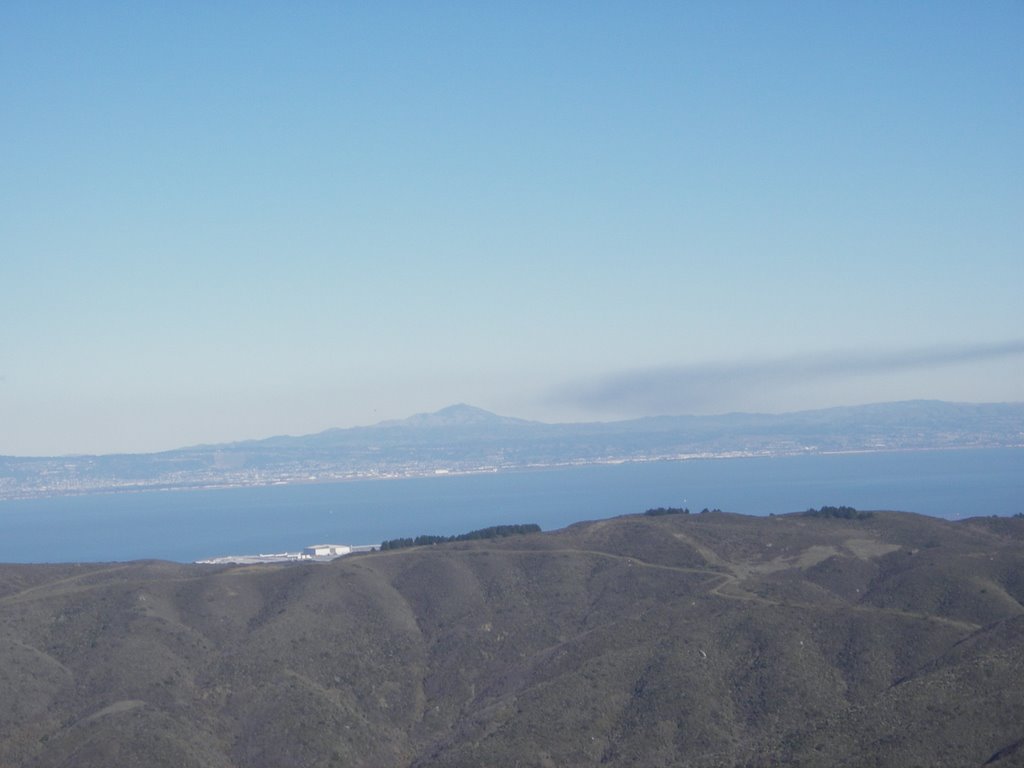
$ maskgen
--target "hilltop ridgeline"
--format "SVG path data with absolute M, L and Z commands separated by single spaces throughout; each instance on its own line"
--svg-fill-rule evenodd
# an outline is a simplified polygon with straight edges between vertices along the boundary
M 540 526 L 536 524 L 514 524 L 493 526 L 461 534 L 449 536 L 431 535 L 420 535 L 414 538 L 398 538 L 383 541 L 380 547 L 381 551 L 436 544 L 499 538 L 508 536 L 542 532 Z
M 447 543 L 352 556 L 328 564 L 245 567 L 191 566 L 159 562 L 0 566 L 0 765 L 268 767 L 275 766 L 615 766 L 664 765 L 1011 766 L 1024 760 L 1024 518 L 976 518 L 955 523 L 908 514 L 749 517 L 712 512 L 638 515 L 571 526 L 561 531 Z

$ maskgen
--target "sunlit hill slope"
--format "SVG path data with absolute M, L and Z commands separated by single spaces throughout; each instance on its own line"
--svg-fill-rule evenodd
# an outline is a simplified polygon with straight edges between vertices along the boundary
M 0 766 L 450 766 L 885 765 L 1019 765 L 1024 758 L 1024 519 L 978 518 L 955 523 L 895 512 L 848 520 L 794 515 L 764 518 L 708 513 L 628 517 L 576 525 L 562 531 L 359 555 L 320 565 L 210 567 L 148 562 L 97 565 L 7 565 L 0 569 Z

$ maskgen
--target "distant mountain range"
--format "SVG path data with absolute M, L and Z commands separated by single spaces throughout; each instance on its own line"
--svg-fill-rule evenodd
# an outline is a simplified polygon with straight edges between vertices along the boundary
M 216 445 L 202 445 L 156 453 L 50 457 L 0 457 L 0 498 L 18 498 L 90 492 L 221 487 L 495 471 L 580 464 L 815 453 L 1024 446 L 1024 403 L 969 404 L 934 401 L 911 401 L 774 414 L 735 413 L 711 416 L 662 416 L 623 421 L 551 424 L 502 416 L 465 404 L 365 427 L 333 429 L 305 436 L 283 436 Z

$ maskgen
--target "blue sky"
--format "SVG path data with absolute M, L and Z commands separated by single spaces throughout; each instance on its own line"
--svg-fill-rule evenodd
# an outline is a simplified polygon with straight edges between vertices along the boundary
M 0 454 L 137 451 L 371 423 L 464 401 L 511 415 L 548 420 L 609 419 L 666 412 L 773 411 L 920 397 L 976 401 L 1024 400 L 1024 9 L 1020 2 L 706 3 L 81 3 L 8 1 L 0 14 Z

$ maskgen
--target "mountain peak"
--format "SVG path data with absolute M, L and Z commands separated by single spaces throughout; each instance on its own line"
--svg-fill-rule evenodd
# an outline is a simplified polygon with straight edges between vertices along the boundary
M 527 420 L 501 416 L 486 410 L 463 403 L 458 403 L 431 413 L 419 413 L 404 419 L 384 421 L 377 426 L 386 427 L 404 427 L 427 428 L 459 426 L 484 426 L 517 425 L 528 424 Z

